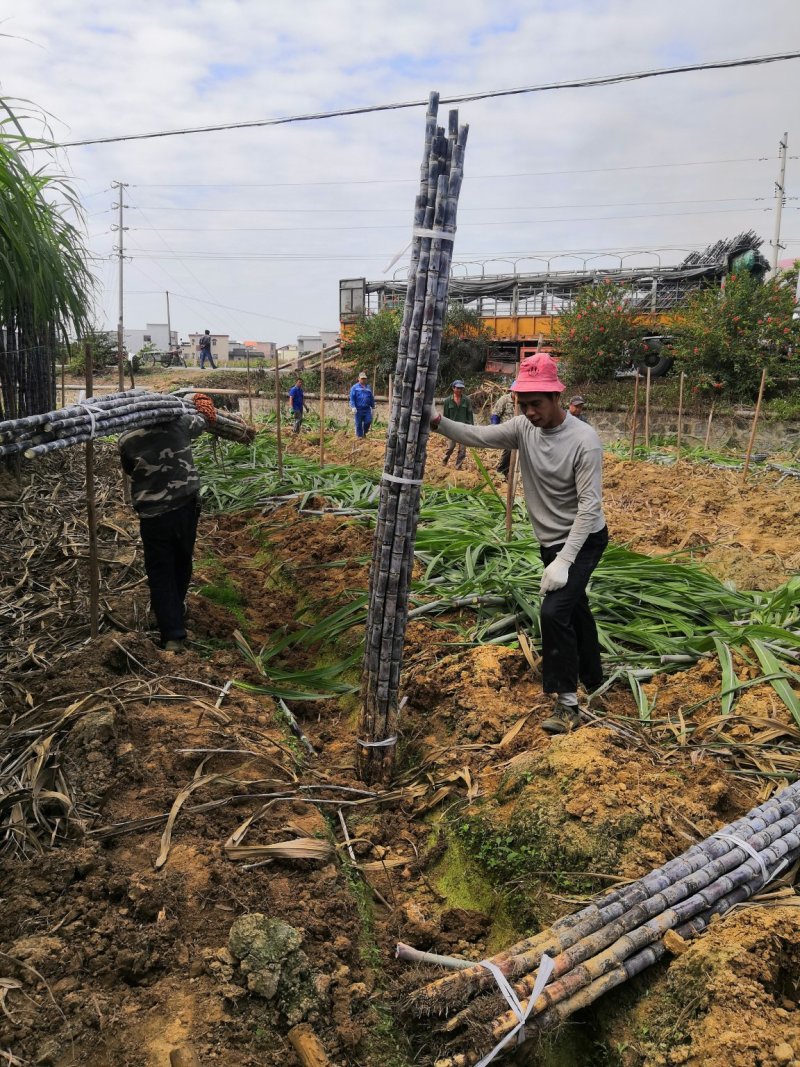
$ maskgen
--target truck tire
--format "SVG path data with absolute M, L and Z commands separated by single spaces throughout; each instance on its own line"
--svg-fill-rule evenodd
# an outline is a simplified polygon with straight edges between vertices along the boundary
M 661 377 L 667 374 L 673 365 L 674 361 L 674 356 L 663 354 L 663 351 L 652 351 L 644 356 L 640 361 L 638 365 L 639 374 L 646 375 L 649 366 L 651 378 Z

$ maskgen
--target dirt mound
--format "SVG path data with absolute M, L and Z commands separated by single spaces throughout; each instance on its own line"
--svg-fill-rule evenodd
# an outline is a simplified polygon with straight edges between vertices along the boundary
M 690 1067 L 762 1067 L 766 1065 L 793 1065 L 800 1061 L 800 908 L 780 905 L 747 907 L 712 925 L 706 936 L 692 943 L 654 980 L 629 1016 L 615 1020 L 612 1013 L 604 1013 L 608 1042 L 617 1050 L 619 1067 L 664 1067 L 675 1064 Z

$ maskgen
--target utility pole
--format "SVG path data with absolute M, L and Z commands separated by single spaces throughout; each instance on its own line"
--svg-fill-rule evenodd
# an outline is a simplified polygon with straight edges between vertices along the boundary
M 118 347 L 118 382 L 120 391 L 124 390 L 125 386 L 124 332 L 123 323 L 123 261 L 124 231 L 128 228 L 123 225 L 123 190 L 129 184 L 116 181 L 112 183 L 112 187 L 118 191 L 119 203 L 111 206 L 119 208 L 119 221 L 117 226 L 111 228 L 117 230 L 119 237 L 118 251 L 119 255 L 119 310 L 117 335 Z
M 169 293 L 170 292 L 166 291 L 166 304 L 167 316 L 168 338 L 168 343 L 167 347 L 169 352 L 172 349 L 171 332 L 170 305 L 169 300 Z
M 780 169 L 775 191 L 775 226 L 772 244 L 771 269 L 776 272 L 779 254 L 781 248 L 780 239 L 782 209 L 785 198 L 785 177 L 788 141 L 788 133 L 785 132 L 780 143 Z

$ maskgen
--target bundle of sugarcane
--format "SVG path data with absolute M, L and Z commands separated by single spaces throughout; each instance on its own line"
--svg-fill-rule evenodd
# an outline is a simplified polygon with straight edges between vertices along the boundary
M 795 783 L 753 811 L 639 880 L 594 899 L 587 907 L 488 960 L 509 984 L 520 1010 L 505 1010 L 513 1000 L 498 990 L 498 979 L 484 963 L 460 969 L 413 992 L 409 1005 L 415 1015 L 452 1014 L 443 1027 L 446 1033 L 464 1030 L 468 1041 L 483 1051 L 471 1049 L 436 1060 L 436 1067 L 471 1067 L 510 1045 L 512 1033 L 518 1038 L 544 1032 L 660 959 L 666 953 L 665 935 L 672 930 L 685 939 L 703 931 L 712 919 L 752 896 L 800 857 L 800 783 Z M 552 960 L 552 976 L 533 1004 L 528 1004 L 543 957 Z
M 218 414 L 212 422 L 205 410 L 196 408 L 190 402 L 171 395 L 152 392 L 142 389 L 131 389 L 97 398 L 93 397 L 83 402 L 56 410 L 0 423 L 0 456 L 22 453 L 29 459 L 99 437 L 116 435 L 130 429 L 155 425 L 173 420 L 190 411 L 198 411 L 206 419 L 208 431 L 219 437 L 247 443 L 253 439 L 254 431 L 238 416 Z
M 393 766 L 397 733 L 398 694 L 420 495 L 448 289 L 459 194 L 463 176 L 463 162 L 468 126 L 458 127 L 458 112 L 450 111 L 448 133 L 437 126 L 438 94 L 432 93 L 429 101 L 419 195 L 416 200 L 410 270 L 394 378 L 395 385 L 374 541 L 362 692 L 360 763 L 363 776 L 370 781 L 387 778 Z

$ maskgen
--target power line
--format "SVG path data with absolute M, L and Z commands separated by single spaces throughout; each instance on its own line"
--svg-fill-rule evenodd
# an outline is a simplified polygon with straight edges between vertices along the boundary
M 541 84 L 541 85 L 482 91 L 441 98 L 440 103 L 446 105 L 550 91 L 607 86 L 677 74 L 762 65 L 800 58 L 800 51 L 682 65 L 622 74 Z M 215 132 L 226 130 L 267 127 L 427 106 L 429 100 L 425 99 L 319 112 L 277 118 L 253 120 L 153 132 L 93 138 L 59 143 L 41 143 L 33 147 L 63 148 Z
M 764 156 L 724 159 L 628 165 L 615 167 L 583 168 L 526 172 L 512 172 L 493 174 L 465 175 L 465 182 L 523 177 L 556 176 L 578 174 L 611 173 L 638 170 L 665 169 L 698 166 L 725 165 L 756 162 L 771 162 L 777 157 Z M 419 178 L 373 179 L 350 179 L 294 182 L 248 183 L 221 182 L 217 183 L 140 183 L 133 187 L 150 189 L 163 188 L 210 188 L 297 188 L 301 187 L 402 184 L 419 184 Z M 800 156 L 790 156 L 789 159 L 798 159 Z
M 533 206 L 537 210 L 557 210 L 572 209 L 715 203 L 731 203 L 765 201 L 769 198 L 763 196 L 744 196 L 720 198 L 697 198 L 678 200 L 664 200 L 602 203 L 515 205 L 517 206 L 501 205 L 474 208 L 459 206 L 459 215 L 468 212 L 491 212 L 521 210 L 530 210 Z M 283 207 L 265 208 L 245 208 L 183 207 L 167 205 L 148 205 L 146 211 L 172 212 L 252 214 L 274 213 L 279 214 L 369 214 L 402 213 L 408 215 L 408 206 L 392 208 L 365 208 L 360 206 L 343 208 L 287 208 Z M 785 200 L 794 200 L 798 197 L 786 197 Z M 133 210 L 146 210 L 143 208 L 133 208 Z
M 540 219 L 508 219 L 501 221 L 465 222 L 459 223 L 459 228 L 472 227 L 496 227 L 500 225 L 547 225 L 591 221 L 602 221 L 637 220 L 653 218 L 668 218 L 688 216 L 730 214 L 740 214 L 746 212 L 769 212 L 769 207 L 746 208 L 638 214 Z M 193 232 L 216 233 L 247 232 L 251 233 L 270 232 L 303 232 L 340 231 L 409 230 L 408 224 L 386 224 L 379 225 L 267 227 L 255 226 L 233 227 L 162 227 L 163 232 Z M 130 227 L 139 232 L 148 232 L 153 227 Z

